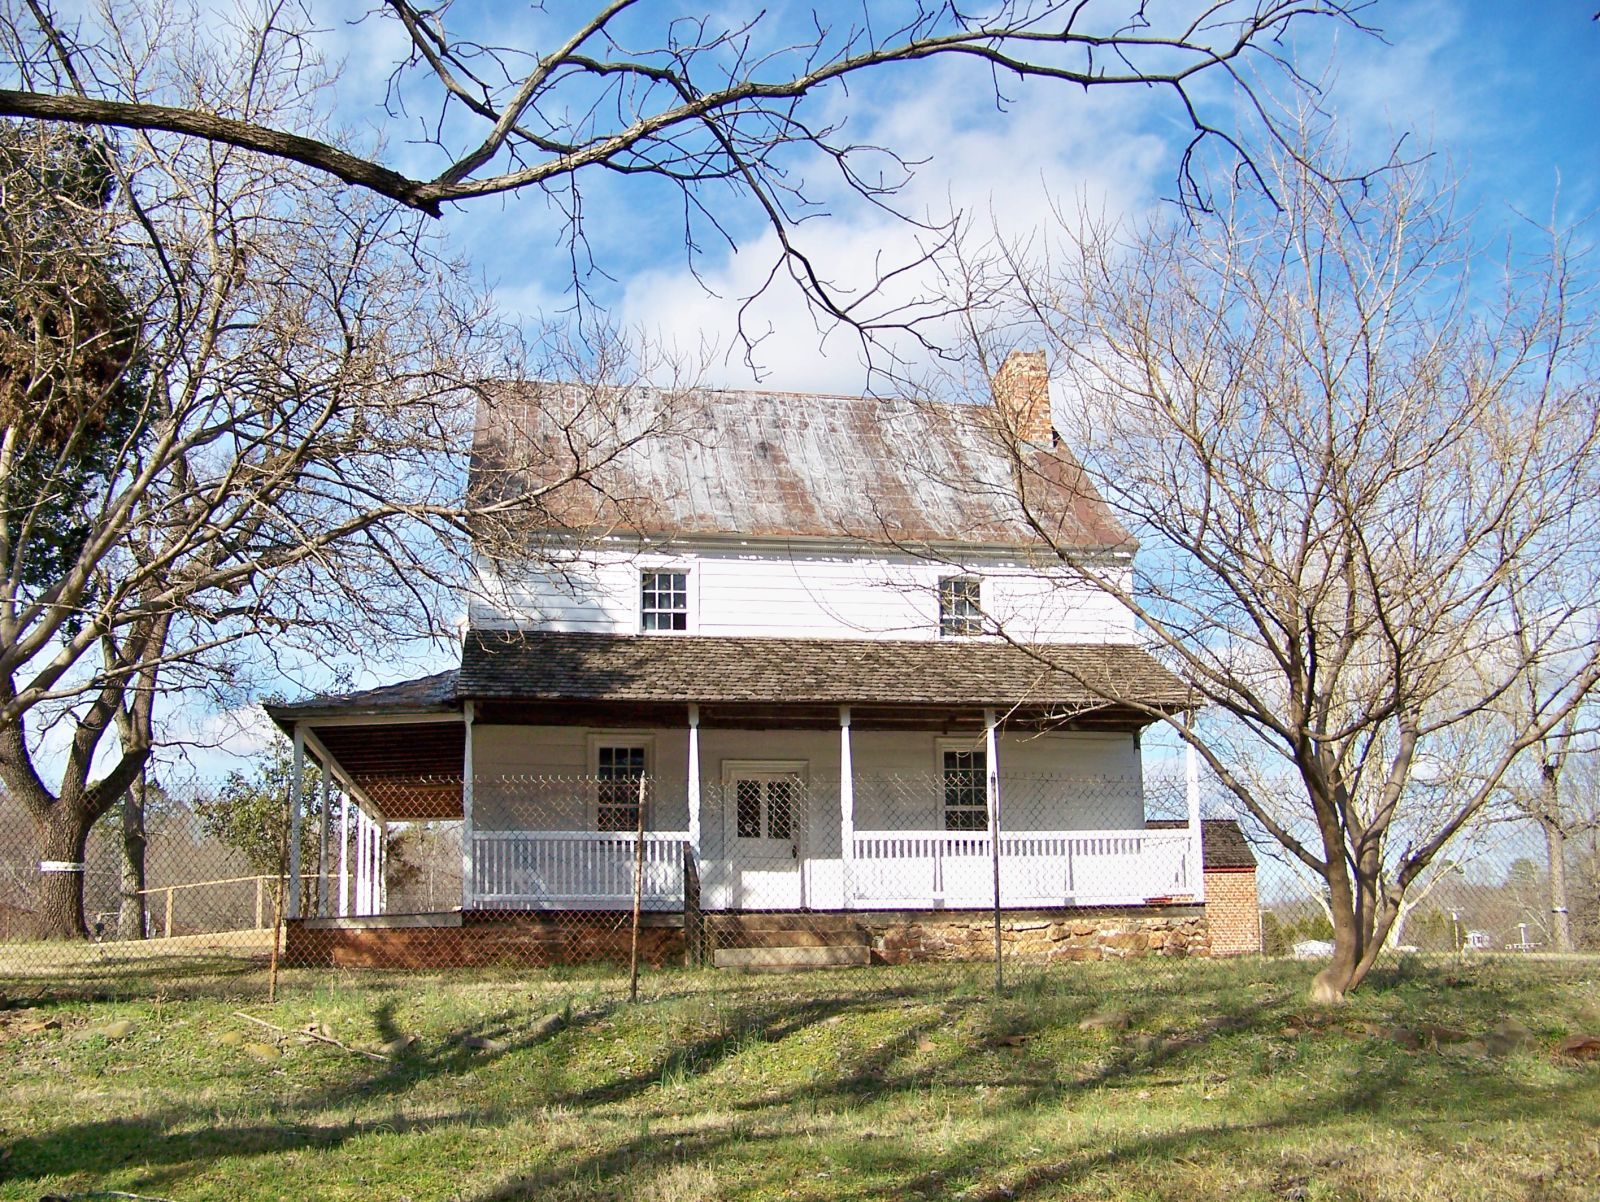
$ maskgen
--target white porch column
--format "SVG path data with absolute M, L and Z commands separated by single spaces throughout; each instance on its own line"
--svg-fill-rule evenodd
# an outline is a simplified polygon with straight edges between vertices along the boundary
M 474 771 L 473 742 L 475 702 L 468 700 L 463 703 L 464 743 L 463 766 L 461 849 L 462 911 L 472 910 L 476 904 L 475 883 L 473 808 L 474 792 Z
M 841 890 L 843 908 L 850 908 L 852 900 L 853 839 L 855 826 L 853 779 L 853 765 L 850 706 L 841 706 L 839 710 L 840 738 L 840 824 L 841 846 Z
M 369 819 L 364 810 L 358 806 L 356 820 L 356 914 L 360 917 L 369 913 L 368 902 L 368 839 L 367 834 Z
M 1000 825 L 1000 793 L 998 779 L 998 760 L 995 710 L 984 709 L 986 765 L 986 802 L 991 838 L 998 834 Z
M 702 786 L 699 729 L 700 716 L 698 704 L 689 703 L 687 716 L 688 732 L 687 789 L 688 823 L 688 837 L 697 871 L 701 858 L 702 832 Z
M 384 819 L 378 823 L 375 832 L 375 913 L 382 914 L 387 912 L 387 872 L 389 823 Z
M 1198 757 L 1193 746 L 1186 744 L 1186 789 L 1188 809 L 1188 820 L 1191 843 L 1190 860 L 1192 867 L 1191 891 L 1197 903 L 1205 900 L 1205 889 L 1203 851 L 1203 830 L 1201 816 L 1198 763 Z
M 296 723 L 293 735 L 292 773 L 289 792 L 290 820 L 290 842 L 288 862 L 288 900 L 287 917 L 294 919 L 302 917 L 301 846 L 302 779 L 305 763 L 305 738 L 302 726 Z
M 331 883 L 329 879 L 328 862 L 330 835 L 330 807 L 332 777 L 328 765 L 324 764 L 321 772 L 320 787 L 319 852 L 317 886 L 318 916 L 327 917 L 331 910 Z
M 350 915 L 351 892 L 350 859 L 351 849 L 350 845 L 351 833 L 350 813 L 352 800 L 348 789 L 341 789 L 340 796 L 341 817 L 340 822 L 339 873 L 339 890 L 338 913 L 339 917 L 346 917 Z
M 365 912 L 370 915 L 376 913 L 376 842 L 377 820 L 368 814 L 366 819 L 365 845 Z

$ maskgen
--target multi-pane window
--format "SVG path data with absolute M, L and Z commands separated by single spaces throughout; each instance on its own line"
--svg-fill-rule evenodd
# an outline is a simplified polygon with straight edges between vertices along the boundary
M 943 577 L 939 582 L 939 611 L 941 636 L 965 636 L 981 634 L 983 629 L 982 612 L 980 602 L 980 583 L 978 578 L 969 576 Z
M 601 745 L 596 748 L 596 770 L 597 830 L 604 832 L 635 831 L 638 825 L 642 783 L 646 774 L 646 748 L 641 745 Z
M 986 777 L 987 773 L 987 754 L 981 750 L 944 750 L 942 755 L 943 801 L 944 829 L 954 831 L 986 830 L 988 825 Z
M 797 782 L 789 779 L 757 778 L 740 778 L 735 781 L 735 816 L 737 837 L 743 839 L 769 839 L 785 841 L 793 840 L 795 831 Z
M 641 571 L 641 629 L 645 631 L 686 631 L 688 627 L 688 577 L 685 571 Z

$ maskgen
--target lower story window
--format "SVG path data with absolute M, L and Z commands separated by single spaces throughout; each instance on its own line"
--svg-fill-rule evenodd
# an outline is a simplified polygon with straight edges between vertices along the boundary
M 969 831 L 986 830 L 988 825 L 987 800 L 987 754 L 981 750 L 946 750 L 942 754 L 943 802 L 944 829 L 952 831 Z
M 602 832 L 634 831 L 638 828 L 641 784 L 646 775 L 646 748 L 641 745 L 601 745 L 596 748 L 596 769 L 597 829 Z

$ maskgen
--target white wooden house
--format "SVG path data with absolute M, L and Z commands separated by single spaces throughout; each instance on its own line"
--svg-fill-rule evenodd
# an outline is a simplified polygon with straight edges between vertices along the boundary
M 1182 685 L 1137 645 L 1132 614 L 1067 570 L 1038 529 L 1109 571 L 1129 571 L 1135 547 L 1051 430 L 1043 356 L 1013 355 L 996 379 L 996 405 L 950 405 L 774 392 L 697 392 L 674 403 L 692 408 L 674 436 L 638 439 L 587 482 L 556 490 L 527 556 L 483 554 L 458 671 L 363 692 L 268 707 L 273 717 L 357 803 L 354 836 L 331 835 L 365 883 L 298 896 L 299 916 L 373 914 L 382 907 L 381 824 L 457 817 L 463 821 L 462 914 L 614 911 L 631 905 L 640 826 L 644 831 L 643 907 L 658 912 L 952 912 L 993 903 L 997 837 L 1003 905 L 1027 910 L 1196 903 L 1203 897 L 1200 823 L 1147 828 L 1139 734 L 1158 710 L 1188 704 Z M 513 389 L 480 414 L 475 486 L 559 434 L 560 390 Z M 531 486 L 518 472 L 501 472 L 491 487 Z

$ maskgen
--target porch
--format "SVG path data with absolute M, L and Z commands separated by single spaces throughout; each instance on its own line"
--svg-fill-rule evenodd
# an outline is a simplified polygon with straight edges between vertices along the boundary
M 401 685 L 271 709 L 304 760 L 322 766 L 322 795 L 292 799 L 290 915 L 303 918 L 387 913 L 391 840 L 417 823 L 459 822 L 459 912 L 612 912 L 638 905 L 646 913 L 961 911 L 994 907 L 1055 910 L 1203 901 L 1204 884 L 1197 790 L 1153 802 L 1144 793 L 1138 733 L 1150 718 L 1084 687 L 1083 678 L 1101 675 L 1149 704 L 1175 685 L 1136 648 L 1114 645 L 1052 648 L 1069 669 L 1045 670 L 1026 653 L 999 644 L 620 637 L 473 632 L 465 642 L 462 670 Z M 1150 813 L 1189 820 L 1157 831 L 1145 824 Z M 991 698 L 1028 696 L 1004 709 Z M 310 891 L 320 873 L 338 882 Z

